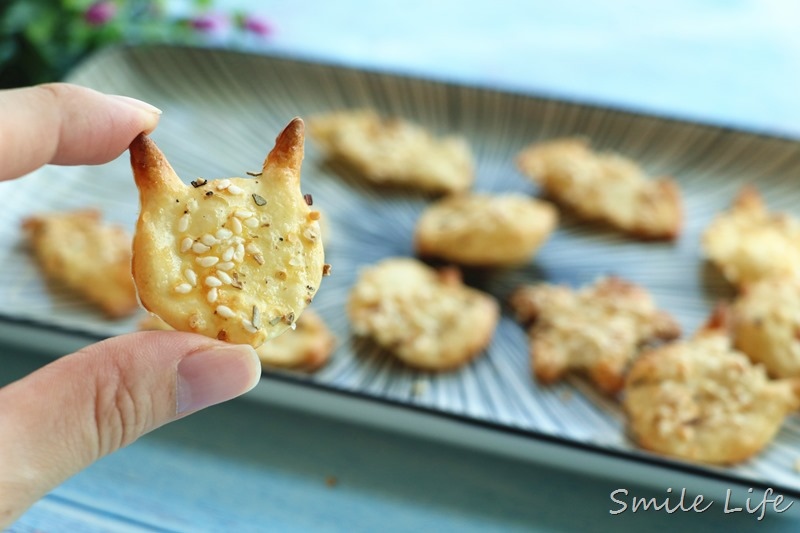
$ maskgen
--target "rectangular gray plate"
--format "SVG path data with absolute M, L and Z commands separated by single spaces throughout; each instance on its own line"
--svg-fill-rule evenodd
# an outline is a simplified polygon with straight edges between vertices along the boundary
M 165 111 L 153 138 L 186 183 L 196 177 L 219 178 L 257 170 L 278 133 L 289 120 L 343 108 L 369 107 L 413 120 L 439 134 L 460 133 L 472 144 L 477 161 L 476 191 L 538 192 L 515 168 L 514 155 L 531 141 L 575 134 L 588 136 L 597 149 L 613 149 L 640 162 L 651 175 L 673 175 L 683 188 L 686 229 L 676 243 L 643 243 L 567 218 L 530 264 L 518 269 L 467 274 L 467 281 L 503 300 L 518 284 L 544 280 L 579 286 L 611 272 L 648 287 L 660 307 L 677 316 L 687 334 L 697 328 L 717 300 L 733 296 L 729 286 L 701 259 L 700 235 L 715 213 L 726 208 L 742 183 L 756 183 L 772 209 L 798 213 L 800 150 L 797 141 L 571 102 L 281 58 L 193 48 L 153 47 L 109 50 L 87 61 L 70 76 L 70 80 L 105 92 L 124 94 L 148 101 Z M 370 420 L 385 427 L 456 441 L 466 439 L 473 429 L 481 432 L 479 448 L 509 451 L 503 439 L 513 438 L 515 455 L 573 466 L 568 450 L 590 459 L 612 458 L 615 477 L 638 476 L 642 466 L 655 466 L 716 481 L 774 487 L 800 496 L 800 476 L 794 469 L 800 437 L 800 417 L 790 416 L 773 444 L 753 460 L 732 468 L 711 468 L 662 458 L 637 450 L 627 438 L 619 404 L 599 394 L 578 378 L 544 388 L 531 379 L 526 335 L 506 311 L 487 353 L 461 370 L 436 375 L 407 368 L 372 345 L 352 336 L 342 307 L 359 268 L 389 256 L 413 255 L 412 236 L 416 218 L 431 199 L 413 193 L 373 189 L 325 160 L 309 138 L 303 170 L 303 191 L 312 194 L 330 227 L 325 253 L 335 275 L 325 279 L 313 305 L 339 338 L 331 363 L 311 376 L 278 371 L 264 374 L 284 396 L 263 390 L 255 395 L 328 413 L 332 397 L 345 401 L 350 411 L 330 414 Z M 24 179 L 0 184 L 4 207 L 0 214 L 0 315 L 3 321 L 0 334 L 7 341 L 45 348 L 54 354 L 65 353 L 69 338 L 84 342 L 135 330 L 139 317 L 111 323 L 62 287 L 45 282 L 21 241 L 20 220 L 36 212 L 93 206 L 102 209 L 107 219 L 133 229 L 139 201 L 126 155 L 102 167 L 46 167 Z M 422 432 L 404 417 L 414 414 L 428 420 Z M 388 416 L 374 413 L 383 406 Z

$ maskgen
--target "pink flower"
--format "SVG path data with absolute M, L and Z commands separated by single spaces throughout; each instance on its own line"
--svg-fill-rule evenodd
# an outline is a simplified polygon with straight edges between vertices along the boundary
M 246 15 L 242 23 L 242 27 L 246 30 L 262 37 L 270 35 L 273 31 L 272 25 L 264 18 L 254 15 Z
M 224 15 L 217 13 L 205 13 L 189 21 L 191 26 L 191 27 L 201 32 L 212 33 L 223 29 L 227 23 L 227 19 Z
M 89 24 L 93 26 L 99 26 L 105 24 L 115 16 L 116 12 L 116 7 L 112 1 L 108 0 L 102 0 L 92 4 L 86 11 L 84 14 L 84 20 Z

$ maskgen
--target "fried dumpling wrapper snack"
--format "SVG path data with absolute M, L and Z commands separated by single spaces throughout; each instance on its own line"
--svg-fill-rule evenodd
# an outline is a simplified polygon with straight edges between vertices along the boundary
M 462 366 L 480 354 L 492 339 L 499 317 L 499 306 L 492 296 L 462 284 L 459 272 L 451 268 L 438 271 L 417 260 L 409 258 L 389 258 L 363 269 L 350 293 L 347 310 L 354 332 L 358 335 L 371 337 L 375 342 L 409 365 L 426 370 L 450 370 Z
M 548 238 L 557 225 L 558 215 L 556 209 L 549 203 L 518 194 L 489 195 L 485 194 L 466 194 L 449 196 L 430 205 L 421 215 L 417 223 L 415 233 L 415 245 L 417 253 L 424 257 L 436 257 L 464 265 L 479 266 L 509 266 L 521 264 L 529 260 Z
M 647 343 L 674 339 L 680 335 L 680 327 L 670 314 L 658 309 L 649 293 L 640 286 L 617 277 L 599 278 L 593 285 L 576 290 L 564 286 L 545 283 L 520 287 L 510 296 L 510 304 L 520 322 L 530 325 L 529 330 L 531 362 L 534 375 L 541 383 L 551 383 L 562 379 L 569 371 L 585 372 L 599 390 L 613 395 L 622 389 L 628 365 Z
M 420 125 L 400 118 L 382 117 L 372 110 L 365 109 L 334 112 L 313 117 L 309 121 L 309 132 L 330 158 L 344 162 L 358 171 L 362 177 L 376 184 L 381 185 L 415 188 L 432 193 L 454 193 L 469 190 L 474 180 L 474 162 L 470 147 L 463 138 L 455 136 L 437 138 Z
M 317 212 L 311 210 L 300 190 L 300 171 L 303 154 L 304 128 L 302 120 L 296 118 L 283 130 L 265 161 L 261 175 L 251 178 L 199 179 L 188 186 L 181 181 L 154 142 L 144 135 L 138 136 L 130 146 L 131 162 L 135 180 L 140 192 L 141 209 L 133 244 L 133 274 L 140 299 L 145 308 L 177 330 L 193 332 L 239 344 L 249 344 L 256 347 L 292 327 L 302 311 L 311 301 L 319 286 L 325 265 Z
M 800 278 L 769 278 L 747 285 L 733 303 L 731 309 L 732 334 L 735 348 L 743 352 L 755 363 L 763 364 L 769 375 L 774 378 L 800 377 Z
M 517 167 L 533 181 L 541 186 L 545 193 L 583 219 L 602 221 L 629 234 L 642 239 L 677 239 L 683 225 L 683 210 L 680 189 L 674 180 L 667 177 L 652 179 L 633 161 L 613 152 L 594 152 L 583 138 L 563 138 L 529 145 L 517 155 Z
M 297 322 L 297 328 L 293 331 L 288 331 L 255 349 L 264 367 L 274 367 L 312 371 L 319 369 L 327 363 L 335 347 L 336 341 L 335 337 L 323 320 L 313 309 L 307 309 Z
M 763 279 L 774 278 L 800 277 L 800 220 L 783 213 L 769 213 L 761 196 L 755 188 L 747 186 L 742 188 L 729 210 L 718 215 L 703 234 L 702 245 L 707 257 L 722 273 L 727 280 L 740 288 Z
M 719 309 L 692 340 L 667 344 L 642 354 L 633 363 L 627 377 L 623 402 L 631 433 L 639 445 L 654 452 L 700 462 L 716 464 L 731 464 L 743 461 L 762 450 L 776 435 L 786 415 L 800 407 L 800 381 L 793 379 L 770 380 L 762 365 L 755 365 L 742 353 L 732 348 L 723 309 Z
M 139 308 L 134 284 L 131 274 L 131 236 L 122 227 L 104 223 L 98 210 L 86 209 L 68 212 L 44 214 L 30 217 L 23 221 L 23 230 L 27 235 L 33 251 L 45 274 L 50 278 L 61 282 L 102 309 L 111 318 L 120 318 L 131 314 Z
M 307 371 L 315 371 L 327 363 L 334 349 L 336 341 L 335 337 L 323 320 L 312 308 L 307 308 L 296 322 L 296 329 L 287 331 L 279 336 L 264 343 L 256 349 L 263 368 L 275 367 Z M 139 330 L 156 330 L 173 331 L 174 329 L 156 316 L 149 314 L 139 322 Z

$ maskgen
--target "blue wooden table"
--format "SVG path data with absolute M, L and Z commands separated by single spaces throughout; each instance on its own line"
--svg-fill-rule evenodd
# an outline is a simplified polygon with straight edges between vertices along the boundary
M 705 513 L 628 512 L 613 516 L 610 495 L 620 483 L 402 436 L 252 401 L 245 397 L 197 414 L 156 431 L 69 480 L 37 504 L 14 525 L 12 531 L 554 531 L 743 530 L 800 530 L 800 503 L 784 514 L 769 513 L 761 523 L 746 513 L 723 514 L 721 504 Z M 645 3 L 630 0 L 537 2 L 503 0 L 475 3 L 452 0 L 437 2 L 259 2 L 226 2 L 259 12 L 271 19 L 276 31 L 260 50 L 338 63 L 535 92 L 800 137 L 800 4 L 790 1 L 663 0 Z M 46 363 L 49 359 L 32 351 L 0 344 L 0 384 L 7 383 Z M 624 485 L 632 493 L 644 496 L 664 495 L 643 487 Z

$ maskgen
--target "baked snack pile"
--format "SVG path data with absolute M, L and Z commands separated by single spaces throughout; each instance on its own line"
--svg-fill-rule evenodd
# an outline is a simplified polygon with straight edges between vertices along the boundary
M 447 370 L 456 368 L 470 361 L 484 350 L 491 340 L 498 321 L 499 306 L 491 296 L 463 284 L 457 271 L 451 268 L 437 271 L 414 259 L 408 258 L 389 258 L 364 269 L 351 289 L 347 310 L 353 330 L 358 335 L 367 336 L 411 366 L 429 370 Z
M 455 195 L 444 198 L 429 206 L 421 215 L 416 226 L 415 243 L 417 253 L 424 257 L 435 257 L 464 265 L 479 266 L 506 266 L 517 265 L 529 260 L 556 227 L 558 216 L 554 207 L 548 203 L 518 194 L 493 195 L 483 194 Z
M 120 318 L 131 314 L 139 308 L 135 288 L 131 274 L 131 237 L 123 228 L 104 223 L 98 210 L 87 209 L 69 212 L 45 214 L 30 217 L 23 221 L 22 228 L 43 271 L 47 277 L 61 282 L 100 308 L 111 318 Z
M 455 136 L 436 138 L 421 126 L 400 118 L 384 118 L 372 110 L 349 110 L 313 117 L 309 120 L 309 132 L 330 158 L 341 161 L 351 166 L 365 179 L 379 185 L 410 187 L 433 193 L 454 193 L 469 190 L 474 180 L 474 164 L 470 147 L 463 138 Z
M 762 280 L 746 286 L 731 307 L 732 321 L 732 330 L 735 347 L 746 354 L 753 362 L 762 364 L 771 376 L 777 378 L 800 377 L 800 278 L 776 278 Z
M 711 323 L 690 340 L 668 344 L 643 354 L 634 361 L 626 380 L 624 403 L 632 435 L 639 445 L 654 452 L 707 463 L 730 464 L 742 461 L 759 452 L 774 438 L 787 414 L 800 407 L 799 383 L 797 379 L 769 380 L 762 366 L 752 364 L 744 354 L 733 349 L 724 323 L 713 318 Z
M 335 338 L 321 317 L 313 309 L 307 308 L 296 322 L 296 330 L 288 331 L 256 348 L 257 353 L 264 368 L 276 367 L 296 370 L 315 371 L 327 363 L 335 347 Z M 175 329 L 156 316 L 149 314 L 139 322 L 139 330 L 156 330 L 171 331 Z
M 521 151 L 517 157 L 518 168 L 542 188 L 546 194 L 585 220 L 605 222 L 631 235 L 645 239 L 675 239 L 681 231 L 683 217 L 681 196 L 677 183 L 669 178 L 649 179 L 638 165 L 631 160 L 614 153 L 598 153 L 591 150 L 587 141 L 580 138 L 563 138 L 530 145 Z
M 680 335 L 680 327 L 668 313 L 657 309 L 649 293 L 642 287 L 616 277 L 605 277 L 586 287 L 576 291 L 566 286 L 543 284 L 519 287 L 510 297 L 510 304 L 520 322 L 529 324 L 530 350 L 533 373 L 540 382 L 551 383 L 561 379 L 567 372 L 578 371 L 587 374 L 599 390 L 614 395 L 623 387 L 627 367 L 643 346 L 651 342 L 675 339 Z
M 742 287 L 765 278 L 783 278 L 800 276 L 800 221 L 786 214 L 769 212 L 757 190 L 751 187 L 743 187 L 729 211 L 718 215 L 705 231 L 702 241 L 703 248 L 708 259 L 716 266 L 730 283 Z
M 213 180 L 198 179 L 187 186 L 180 180 L 162 153 L 148 137 L 140 134 L 130 146 L 131 164 L 140 196 L 141 208 L 133 243 L 133 274 L 141 303 L 175 329 L 193 332 L 236 343 L 258 346 L 292 327 L 319 287 L 325 265 L 317 211 L 312 211 L 300 190 L 300 169 L 303 156 L 304 127 L 301 119 L 294 119 L 281 133 L 264 163 L 262 173 L 250 179 L 236 178 Z

